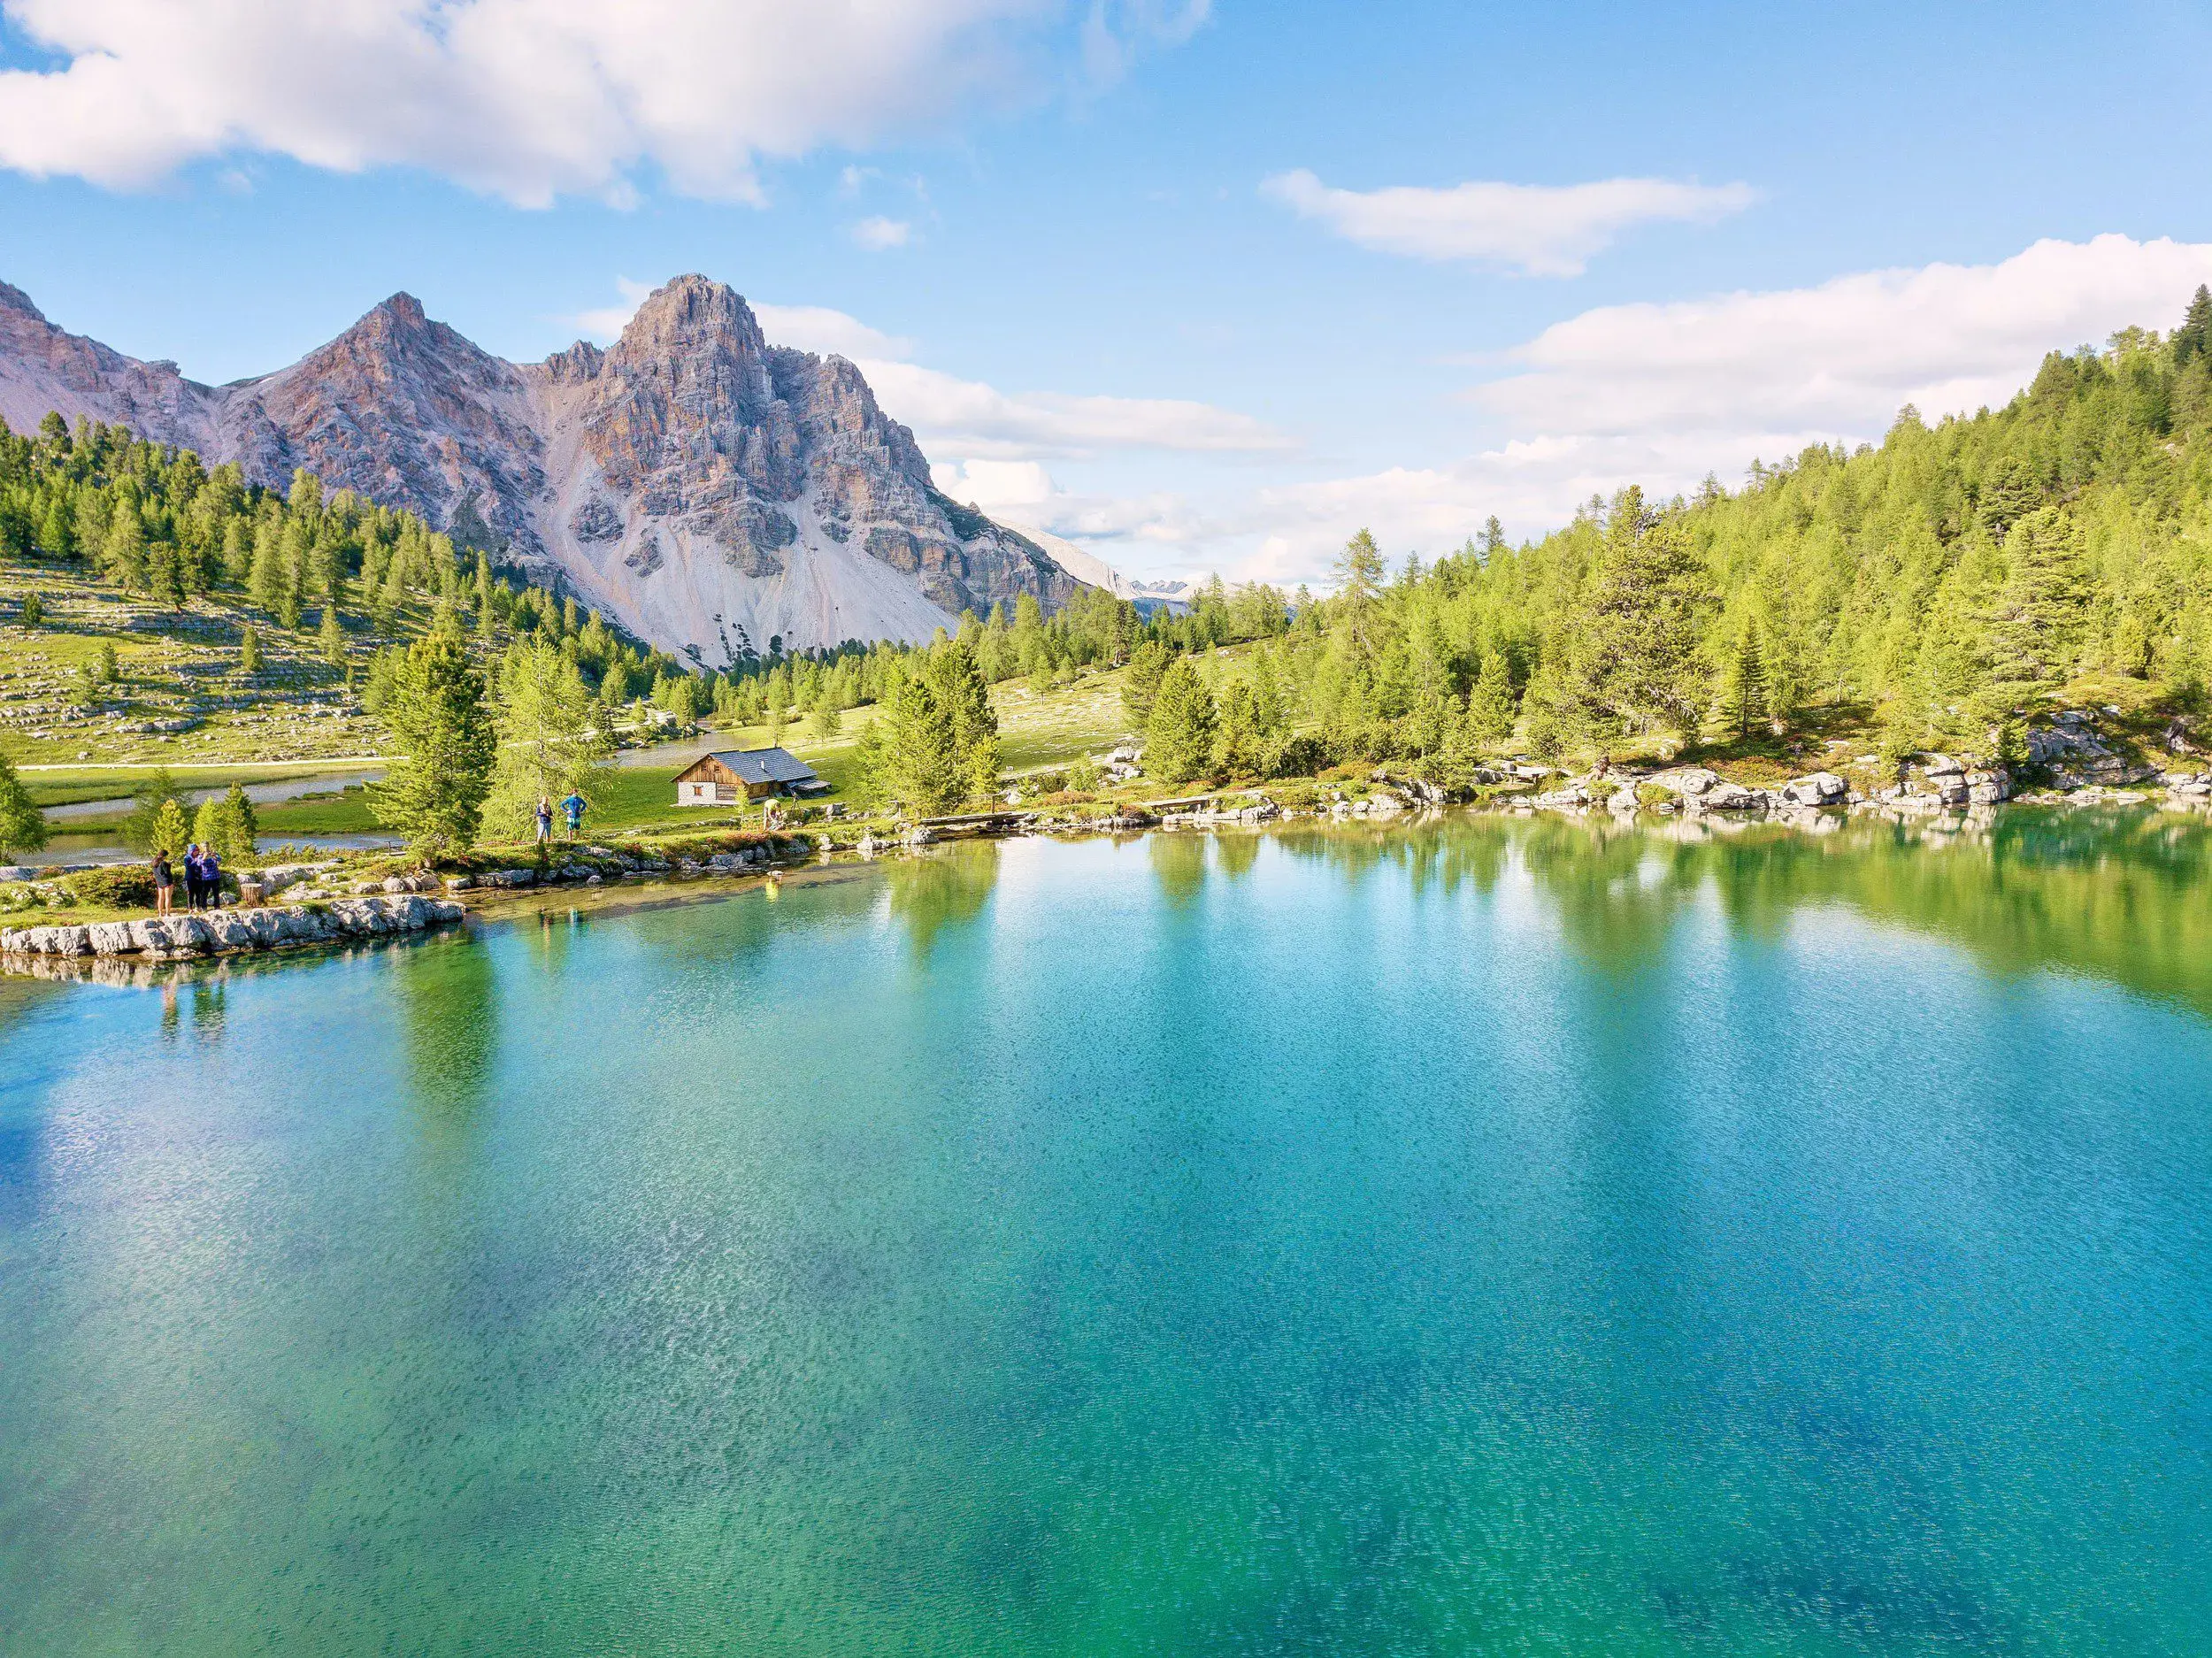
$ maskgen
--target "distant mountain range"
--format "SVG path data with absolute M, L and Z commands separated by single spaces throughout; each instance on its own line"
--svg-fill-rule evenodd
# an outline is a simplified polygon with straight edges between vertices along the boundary
M 1194 593 L 1189 583 L 1180 580 L 1143 580 L 1128 578 L 1102 559 L 1059 536 L 1030 525 L 1008 526 L 1039 545 L 1078 581 L 1106 589 L 1118 598 L 1131 602 L 1142 615 L 1164 609 L 1178 616 L 1188 612 Z
M 219 388 L 183 379 L 173 362 L 142 362 L 51 325 L 21 291 L 0 282 L 0 417 L 27 432 L 50 411 L 127 426 L 150 439 L 197 450 L 208 463 L 238 462 L 250 481 L 282 488 L 298 467 L 383 504 L 408 509 L 531 578 L 609 611 L 639 636 L 712 667 L 752 652 L 882 639 L 923 640 L 959 615 L 1029 595 L 1055 610 L 1083 583 L 1129 588 L 1108 566 L 1056 540 L 1056 552 L 941 494 L 910 431 L 885 414 L 851 362 L 770 345 L 741 296 L 701 275 L 684 275 L 647 298 L 611 349 L 581 342 L 539 364 L 515 365 L 485 352 L 400 293 L 289 368 Z

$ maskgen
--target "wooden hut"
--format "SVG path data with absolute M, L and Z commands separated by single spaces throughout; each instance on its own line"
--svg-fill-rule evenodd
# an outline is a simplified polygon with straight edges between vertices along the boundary
M 826 793 L 829 787 L 810 768 L 779 746 L 757 749 L 707 752 L 675 779 L 677 806 L 683 807 L 731 806 L 781 794 L 804 796 Z

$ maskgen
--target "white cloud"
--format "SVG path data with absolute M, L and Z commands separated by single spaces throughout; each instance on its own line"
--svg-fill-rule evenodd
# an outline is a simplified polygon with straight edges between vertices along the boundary
M 1601 307 L 1555 325 L 1507 355 L 1513 370 L 1472 394 L 1500 427 L 1499 441 L 1455 464 L 1293 484 L 1259 492 L 1247 510 L 1217 520 L 1215 534 L 1259 549 L 1245 569 L 1288 578 L 1317 576 L 1351 531 L 1368 525 L 1391 550 L 1449 551 L 1494 512 L 1519 532 L 1562 524 L 1582 501 L 1633 481 L 1661 495 L 1691 489 L 1709 471 L 1734 485 L 1755 457 L 1779 461 L 1815 441 L 1878 441 L 1908 401 L 1930 419 L 2004 403 L 2030 380 L 2047 350 L 2102 342 L 2124 326 L 2172 326 L 2198 284 L 2212 281 L 2212 246 L 2105 235 L 2082 244 L 2047 240 L 1993 265 L 1939 265 L 1846 275 L 1817 286 L 1675 303 Z
M 1310 171 L 1299 170 L 1269 178 L 1261 192 L 1348 240 L 1372 249 L 1434 260 L 1464 261 L 1512 267 L 1532 275 L 1580 275 L 1587 260 L 1631 226 L 1651 222 L 1710 223 L 1751 206 L 1757 193 L 1741 182 L 1716 187 L 1666 180 L 1623 178 L 1557 188 L 1475 180 L 1448 188 L 1394 187 L 1363 192 L 1331 188 Z
M 1141 49 L 1151 43 L 1179 44 L 1189 38 L 1209 18 L 1211 0 L 1093 0 L 1081 30 L 1082 61 L 1093 87 L 1108 86 L 1125 74 Z
M 1183 499 L 1165 492 L 1133 496 L 1092 495 L 1061 488 L 1041 462 L 971 460 L 932 466 L 933 480 L 943 493 L 1018 527 L 1084 541 L 1134 541 L 1179 543 L 1199 533 L 1202 527 Z
M 1014 395 L 910 363 L 869 358 L 858 362 L 885 410 L 913 428 L 926 449 L 958 458 L 1010 460 L 1084 455 L 1109 449 L 1148 449 L 1221 454 L 1280 453 L 1297 447 L 1289 436 L 1251 417 L 1197 402 L 1041 393 Z
M 565 318 L 585 338 L 611 342 L 619 335 L 639 306 L 653 291 L 651 284 L 637 281 L 625 276 L 618 276 L 614 281 L 622 303 L 606 307 L 587 309 Z
M 772 343 L 824 355 L 839 355 L 856 361 L 863 359 L 902 360 L 913 353 L 912 341 L 886 334 L 844 312 L 826 307 L 787 306 L 757 302 L 750 305 L 767 338 Z
M 679 191 L 712 198 L 759 201 L 758 162 L 836 144 L 855 148 L 974 109 L 1035 98 L 1051 84 L 1055 55 L 1094 56 L 1095 28 L 1120 47 L 1177 37 L 1146 5 L 1118 7 L 1071 32 L 1050 0 L 5 0 L 8 22 L 32 42 L 66 59 L 58 68 L 0 72 L 0 165 L 37 175 L 76 175 L 117 188 L 144 186 L 200 157 L 263 151 L 347 173 L 386 165 L 416 165 L 523 205 L 541 206 L 566 193 L 627 200 L 640 172 L 657 172 Z
M 1995 265 L 1938 265 L 1847 275 L 1810 288 L 1728 295 L 1704 301 L 1598 308 L 1553 326 L 1509 355 L 1522 371 L 1483 388 L 1479 396 L 1519 429 L 1640 435 L 1707 434 L 1732 447 L 1760 430 L 1877 435 L 1907 400 L 1931 415 L 2002 403 L 2028 380 L 2047 350 L 2098 342 L 2127 324 L 2170 326 L 2197 284 L 2212 279 L 2212 245 L 2137 241 L 2110 234 L 2083 244 L 2046 240 Z
M 910 243 L 912 227 L 910 223 L 878 215 L 862 219 L 852 226 L 850 234 L 856 244 L 870 251 L 883 251 L 905 247 Z

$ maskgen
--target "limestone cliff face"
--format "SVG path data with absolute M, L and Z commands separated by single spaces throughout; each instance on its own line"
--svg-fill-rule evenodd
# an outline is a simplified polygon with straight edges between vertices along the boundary
M 770 346 L 744 300 L 722 284 L 687 275 L 651 295 L 610 351 L 576 346 L 535 368 L 559 486 L 543 537 L 562 568 L 590 575 L 618 604 L 695 642 L 733 651 L 848 637 L 925 636 L 949 615 L 1031 594 L 1049 609 L 1065 601 L 1078 585 L 1040 547 L 939 496 L 910 432 L 882 413 L 860 372 L 849 362 Z
M 144 363 L 124 356 L 100 343 L 56 328 L 19 289 L 0 281 L 0 414 L 18 431 L 32 431 L 49 411 L 58 411 L 72 423 L 83 417 L 127 425 L 155 441 L 201 448 L 211 438 L 213 416 L 222 394 L 182 378 L 173 362 Z
M 958 614 L 1029 595 L 1055 609 L 1079 585 L 1040 545 L 939 495 L 910 431 L 885 414 L 853 364 L 769 345 L 745 301 L 724 285 L 686 275 L 652 295 L 611 350 L 581 342 L 534 365 L 505 363 L 426 317 L 411 296 L 394 296 L 334 342 L 277 373 L 217 389 L 181 379 L 172 364 L 142 364 L 51 326 L 19 292 L 0 284 L 0 416 L 28 429 L 50 409 L 128 425 L 148 436 L 240 464 L 250 480 L 281 487 L 297 466 L 482 543 L 540 580 L 567 586 L 655 642 L 713 666 L 745 652 L 883 638 L 921 640 Z
M 408 507 L 442 528 L 471 512 L 523 563 L 541 553 L 533 503 L 543 487 L 542 439 L 533 426 L 523 372 L 426 316 L 418 300 L 403 293 L 379 305 L 345 333 L 290 367 L 226 389 L 217 424 L 217 453 L 241 464 L 251 480 L 288 481 L 295 467 L 314 472 L 329 489 L 349 488 L 385 504 Z

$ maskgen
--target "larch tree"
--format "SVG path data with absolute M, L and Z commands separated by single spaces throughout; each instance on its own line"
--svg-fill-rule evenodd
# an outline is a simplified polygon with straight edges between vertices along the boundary
M 541 798 L 556 802 L 573 792 L 595 807 L 603 802 L 611 776 L 613 745 L 600 709 L 575 664 L 549 644 L 535 641 L 514 644 L 507 654 L 501 672 L 498 724 L 501 738 L 495 783 L 485 814 L 493 830 L 519 838 L 528 832 L 536 802 Z
M 372 806 L 380 821 L 403 833 L 412 849 L 424 857 L 467 849 L 477 841 L 498 748 L 498 736 L 487 701 L 485 683 L 457 633 L 439 630 L 413 643 L 397 660 L 382 718 L 402 756 L 380 785 L 372 786 Z
M 1162 679 L 1168 668 L 1171 653 L 1164 644 L 1155 639 L 1135 646 L 1124 677 L 1121 695 L 1124 710 L 1133 729 L 1142 733 L 1149 720 Z
M 1756 614 L 1747 612 L 1740 629 L 1736 647 L 1725 668 L 1721 702 L 1723 723 L 1738 739 L 1749 739 L 1770 717 L 1767 668 Z
M 1355 661 L 1363 665 L 1372 655 L 1375 644 L 1373 613 L 1387 574 L 1386 562 L 1370 532 L 1363 527 L 1349 540 L 1335 561 L 1333 572 L 1339 582 L 1334 600 L 1342 615 Z
M 872 780 L 876 792 L 890 802 L 923 817 L 940 815 L 953 809 L 967 794 L 969 777 L 959 751 L 953 717 L 928 673 L 916 670 L 902 675 L 891 690 L 871 731 L 873 750 Z
M 1467 720 L 1471 734 L 1478 741 L 1487 743 L 1501 743 L 1511 735 L 1516 718 L 1509 669 L 1502 654 L 1494 650 L 1483 655 L 1470 695 Z
M 1213 764 L 1217 717 L 1214 698 L 1187 656 L 1179 656 L 1167 669 L 1147 727 L 1144 762 L 1146 773 L 1171 787 L 1210 774 Z
M 42 850 L 48 844 L 50 833 L 46 818 L 35 802 L 11 758 L 0 753 L 0 856 Z

